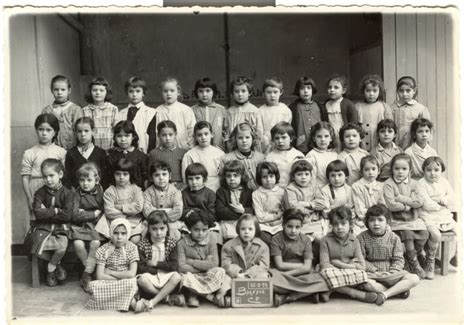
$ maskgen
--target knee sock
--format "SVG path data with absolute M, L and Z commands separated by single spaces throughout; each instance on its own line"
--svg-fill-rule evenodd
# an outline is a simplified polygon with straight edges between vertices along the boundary
M 48 273 L 54 272 L 56 270 L 57 266 L 53 264 L 49 263 L 48 263 L 47 267 Z

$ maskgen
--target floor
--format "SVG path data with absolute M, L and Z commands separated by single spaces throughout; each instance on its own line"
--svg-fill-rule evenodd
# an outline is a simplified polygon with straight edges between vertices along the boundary
M 114 318 L 114 323 L 122 321 L 142 322 L 145 317 L 152 317 L 161 324 L 180 321 L 206 324 L 219 320 L 224 320 L 225 324 L 238 323 L 263 323 L 271 319 L 273 324 L 289 321 L 301 323 L 335 323 L 339 321 L 343 323 L 352 322 L 382 322 L 428 323 L 462 323 L 462 274 L 460 270 L 451 269 L 447 276 L 437 275 L 433 281 L 423 280 L 407 300 L 390 299 L 381 307 L 374 305 L 351 300 L 339 296 L 332 297 L 330 302 L 316 305 L 307 300 L 274 308 L 239 308 L 221 309 L 204 301 L 198 309 L 172 307 L 161 304 L 150 313 L 138 314 L 109 311 L 91 311 L 83 309 L 89 297 L 80 287 L 76 275 L 72 275 L 64 284 L 54 288 L 47 287 L 43 282 L 40 288 L 32 288 L 30 282 L 30 264 L 25 257 L 14 257 L 12 263 L 11 311 L 9 309 L 10 318 L 20 322 L 29 323 L 35 318 L 46 321 L 53 317 L 60 317 L 53 323 L 61 323 L 61 317 L 66 316 L 62 321 L 69 323 L 73 319 L 80 322 L 98 320 L 103 323 L 104 317 Z

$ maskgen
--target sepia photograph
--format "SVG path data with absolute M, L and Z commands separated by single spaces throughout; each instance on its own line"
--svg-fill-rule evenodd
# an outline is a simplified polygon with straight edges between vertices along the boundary
M 134 323 L 153 321 L 164 323 L 222 322 L 227 323 L 309 323 L 386 322 L 463 324 L 463 241 L 461 189 L 461 115 L 459 93 L 459 12 L 457 8 L 356 6 L 244 7 L 12 7 L 4 8 L 4 93 L 6 148 L 5 207 L 7 321 L 12 323 L 112 321 Z

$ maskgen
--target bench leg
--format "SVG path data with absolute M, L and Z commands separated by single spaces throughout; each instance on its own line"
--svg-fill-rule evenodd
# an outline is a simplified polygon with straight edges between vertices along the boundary
M 39 260 L 37 256 L 33 254 L 31 262 L 32 282 L 32 287 L 34 288 L 38 288 L 40 285 L 39 263 Z
M 441 242 L 441 275 L 445 276 L 448 274 L 449 264 L 449 258 L 450 246 L 450 242 L 448 241 L 444 241 L 446 242 Z

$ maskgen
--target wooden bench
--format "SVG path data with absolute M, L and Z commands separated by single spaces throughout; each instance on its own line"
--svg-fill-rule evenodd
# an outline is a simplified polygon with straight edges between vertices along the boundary
M 440 250 L 441 258 L 441 275 L 446 276 L 448 273 L 449 265 L 450 257 L 449 259 L 450 246 L 454 244 L 455 246 L 456 235 L 454 232 L 450 231 L 442 233 L 441 240 L 438 250 Z

